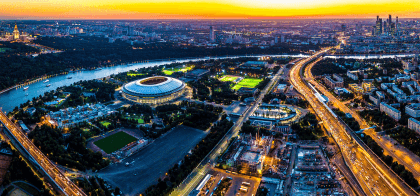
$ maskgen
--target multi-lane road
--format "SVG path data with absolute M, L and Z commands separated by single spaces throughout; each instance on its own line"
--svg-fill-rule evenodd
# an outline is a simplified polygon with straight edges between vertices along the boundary
M 318 117 L 322 120 L 323 124 L 328 132 L 336 141 L 342 153 L 346 163 L 355 176 L 358 182 L 366 194 L 367 195 L 395 195 L 399 196 L 404 195 L 417 195 L 417 193 L 406 184 L 382 162 L 375 154 L 363 144 L 360 140 L 331 110 L 327 105 L 319 100 L 316 93 L 318 93 L 313 87 L 304 80 L 303 75 L 303 70 L 307 64 L 320 57 L 321 55 L 326 53 L 331 48 L 328 48 L 316 53 L 316 54 L 297 63 L 292 69 L 290 73 L 291 82 L 295 88 L 310 104 L 316 113 Z
M 372 137 L 373 141 L 374 139 L 384 151 L 384 154 L 390 155 L 395 159 L 401 164 L 405 166 L 408 170 L 412 172 L 414 176 L 417 180 L 420 180 L 420 158 L 415 154 L 402 146 L 394 146 L 395 141 L 389 138 L 379 136 L 374 129 L 366 129 L 371 127 L 358 113 L 352 110 L 339 100 L 322 85 L 315 81 L 314 77 L 311 71 L 312 67 L 316 64 L 317 61 L 315 61 L 308 65 L 305 70 L 305 77 L 309 83 L 310 83 L 318 90 L 329 99 L 329 102 L 333 104 L 336 108 L 340 109 L 343 113 L 350 113 L 355 120 L 359 123 L 361 129 L 365 129 L 364 133 Z
M 80 189 L 69 179 L 39 150 L 27 137 L 18 126 L 14 123 L 0 110 L 0 120 L 3 125 L 10 133 L 13 138 L 9 138 L 12 140 L 15 139 L 20 144 L 22 148 L 16 146 L 16 149 L 21 149 L 23 148 L 25 152 L 22 152 L 23 155 L 28 154 L 32 160 L 36 162 L 37 166 L 44 171 L 40 173 L 43 173 L 50 183 L 53 183 L 55 189 L 56 187 L 56 192 L 61 195 L 78 196 L 85 196 L 86 194 Z
M 285 67 L 284 65 L 273 77 L 263 90 L 262 90 L 255 103 L 246 110 L 243 115 L 241 115 L 230 130 L 220 142 L 216 146 L 209 154 L 206 158 L 204 158 L 200 164 L 193 171 L 180 186 L 171 193 L 172 196 L 187 195 L 192 191 L 212 168 L 212 163 L 216 163 L 216 159 L 219 155 L 227 146 L 230 139 L 237 136 L 243 124 L 249 117 L 257 108 L 259 104 L 261 104 L 262 100 L 266 93 L 268 93 L 272 86 L 276 84 L 280 78 L 280 77 Z

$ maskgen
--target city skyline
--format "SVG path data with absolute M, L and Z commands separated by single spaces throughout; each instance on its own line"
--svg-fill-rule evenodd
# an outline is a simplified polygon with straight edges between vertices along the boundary
M 58 3 L 47 0 L 42 2 L 29 2 L 22 0 L 15 1 L 6 1 L 2 3 L 0 18 L 4 20 L 17 19 L 64 19 L 171 19 L 261 19 L 316 18 L 369 18 L 379 15 L 388 15 L 386 14 L 398 15 L 402 18 L 415 18 L 420 17 L 420 11 L 413 9 L 420 6 L 420 2 L 412 0 L 399 1 L 397 2 L 388 0 L 379 2 L 370 0 L 361 2 L 352 0 L 336 1 L 323 0 L 315 2 L 306 0 L 302 0 L 290 2 L 266 0 L 258 2 L 231 0 L 227 1 L 211 0 L 204 0 L 196 2 L 183 0 L 181 1 L 172 0 L 150 1 L 137 2 L 129 0 L 123 2 L 111 0 L 105 1 L 101 1 L 95 0 L 87 2 L 79 0 L 72 1 L 68 0 L 62 0 Z

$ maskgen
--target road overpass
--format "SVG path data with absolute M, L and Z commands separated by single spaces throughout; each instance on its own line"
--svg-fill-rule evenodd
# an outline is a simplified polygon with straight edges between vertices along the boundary
M 58 195 L 75 196 L 86 196 L 86 194 L 70 180 L 48 159 L 27 137 L 22 131 L 19 126 L 14 123 L 0 110 L 0 119 L 1 123 L 4 133 L 10 140 L 10 141 L 15 148 L 21 152 L 21 153 L 44 178 Z
M 310 104 L 320 119 L 324 122 L 323 124 L 328 132 L 328 134 L 332 136 L 338 145 L 343 155 L 344 160 L 356 178 L 359 184 L 367 195 L 394 195 L 398 196 L 407 195 L 417 195 L 417 193 L 403 181 L 372 152 L 348 126 L 331 111 L 329 107 L 315 96 L 316 91 L 310 87 L 308 83 L 303 78 L 303 70 L 306 65 L 324 54 L 332 48 L 328 48 L 314 54 L 314 55 L 299 62 L 293 67 L 290 73 L 290 79 L 295 88 Z

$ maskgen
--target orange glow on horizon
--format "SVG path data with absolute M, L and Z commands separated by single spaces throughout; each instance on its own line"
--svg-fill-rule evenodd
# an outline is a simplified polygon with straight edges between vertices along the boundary
M 199 0 L 195 1 L 189 0 L 144 0 L 142 1 L 132 0 L 39 0 L 35 1 L 25 0 L 2 0 L 0 8 L 0 19 L 271 19 L 294 18 L 371 18 L 377 15 L 385 17 L 389 14 L 397 15 L 401 18 L 413 18 L 420 17 L 420 1 L 416 0 L 404 0 L 400 1 L 390 0 L 381 0 L 381 2 L 370 0 L 365 0 L 362 2 L 355 0 L 320 0 L 316 1 L 308 0 L 262 0 L 258 1 L 246 0 Z

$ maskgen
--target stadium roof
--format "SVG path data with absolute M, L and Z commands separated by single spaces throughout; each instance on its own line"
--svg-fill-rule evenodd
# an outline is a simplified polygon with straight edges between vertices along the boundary
M 169 95 L 182 89 L 185 87 L 185 83 L 177 79 L 164 76 L 153 76 L 155 77 L 150 77 L 130 82 L 123 86 L 123 92 L 134 96 L 145 97 L 157 97 Z

